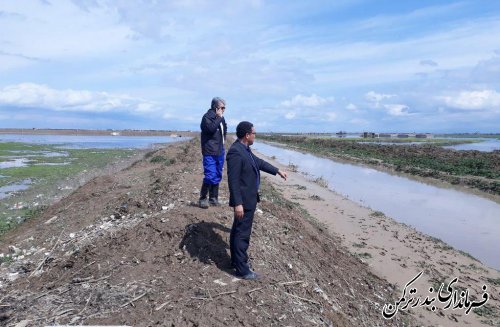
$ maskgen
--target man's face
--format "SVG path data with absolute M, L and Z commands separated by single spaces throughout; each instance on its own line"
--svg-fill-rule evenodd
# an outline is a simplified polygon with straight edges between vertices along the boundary
M 252 145 L 254 142 L 256 135 L 255 127 L 252 127 L 252 132 L 248 134 L 247 133 L 248 139 L 248 145 Z
M 222 109 L 223 113 L 225 110 L 225 104 L 221 102 L 218 102 L 217 108 Z

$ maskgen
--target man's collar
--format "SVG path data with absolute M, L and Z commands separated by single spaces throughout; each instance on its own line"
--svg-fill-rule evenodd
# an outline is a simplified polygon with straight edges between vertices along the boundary
M 237 139 L 237 142 L 241 144 L 243 146 L 248 150 L 250 149 L 248 145 L 243 143 L 240 139 Z

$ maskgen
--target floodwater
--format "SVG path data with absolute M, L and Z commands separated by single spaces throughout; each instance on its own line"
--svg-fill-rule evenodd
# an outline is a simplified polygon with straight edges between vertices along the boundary
M 500 139 L 495 139 L 490 138 L 486 139 L 482 139 L 481 138 L 482 142 L 473 143 L 450 146 L 444 147 L 447 148 L 458 150 L 475 150 L 485 152 L 491 152 L 495 150 L 500 150 Z
M 500 246 L 500 204 L 478 196 L 452 189 L 433 186 L 412 180 L 401 176 L 393 175 L 363 166 L 341 163 L 307 154 L 267 144 L 256 142 L 252 147 L 257 151 L 268 156 L 274 156 L 278 162 L 286 165 L 291 164 L 296 165 L 299 172 L 306 173 L 314 179 L 320 177 L 327 181 L 330 189 L 360 204 L 381 212 L 398 221 L 409 225 L 426 234 L 440 239 L 457 249 L 467 252 L 487 265 L 500 270 L 500 257 L 497 250 Z
M 105 135 L 93 136 L 83 135 L 79 136 L 73 135 L 41 135 L 19 134 L 0 134 L 0 142 L 18 142 L 36 144 L 44 144 L 59 145 L 58 148 L 65 149 L 79 148 L 83 149 L 92 148 L 97 148 L 101 149 L 108 148 L 148 148 L 154 144 L 163 143 L 169 143 L 186 140 L 186 137 L 152 136 L 117 136 Z
M 0 161 L 0 169 L 18 167 L 23 167 L 27 166 L 28 160 L 24 158 L 5 158 L 8 160 L 6 161 Z M 0 157 L 0 159 L 4 159 L 5 157 Z
M 19 183 L 6 185 L 7 186 L 0 187 L 0 199 L 3 199 L 8 197 L 14 192 L 20 191 L 28 189 L 31 183 L 32 183 L 31 179 L 25 179 Z

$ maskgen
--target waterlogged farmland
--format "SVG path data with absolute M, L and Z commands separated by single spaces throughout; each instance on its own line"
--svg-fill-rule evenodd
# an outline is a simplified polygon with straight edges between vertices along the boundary
M 300 149 L 324 156 L 372 165 L 410 174 L 415 176 L 436 178 L 454 184 L 459 184 L 500 196 L 500 151 L 485 152 L 475 151 L 458 151 L 441 147 L 444 142 L 434 142 L 416 145 L 412 144 L 383 144 L 358 142 L 350 140 L 317 138 L 298 136 L 268 135 L 260 135 L 259 139 L 281 143 L 293 148 Z
M 71 190 L 72 186 L 64 185 L 64 182 L 80 177 L 84 174 L 101 169 L 111 163 L 132 157 L 138 151 L 129 149 L 84 149 L 74 148 L 62 149 L 52 145 L 31 144 L 14 142 L 0 143 L 0 199 L 1 203 L 0 210 L 0 234 L 19 223 L 31 217 L 42 209 L 53 193 L 57 190 L 57 186 Z

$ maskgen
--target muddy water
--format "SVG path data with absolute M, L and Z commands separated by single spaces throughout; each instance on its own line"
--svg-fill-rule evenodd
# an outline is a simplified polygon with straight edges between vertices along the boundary
M 297 166 L 298 171 L 308 174 L 313 179 L 321 177 L 328 182 L 328 187 L 336 192 L 341 194 L 358 203 L 384 213 L 398 221 L 412 226 L 423 233 L 440 239 L 457 249 L 467 252 L 487 265 L 500 270 L 500 258 L 498 251 L 500 244 L 500 205 L 490 200 L 477 196 L 451 189 L 437 187 L 362 166 L 340 163 L 333 161 L 263 143 L 257 142 L 252 146 L 255 151 L 268 156 L 274 156 L 278 162 L 286 165 L 292 164 Z

